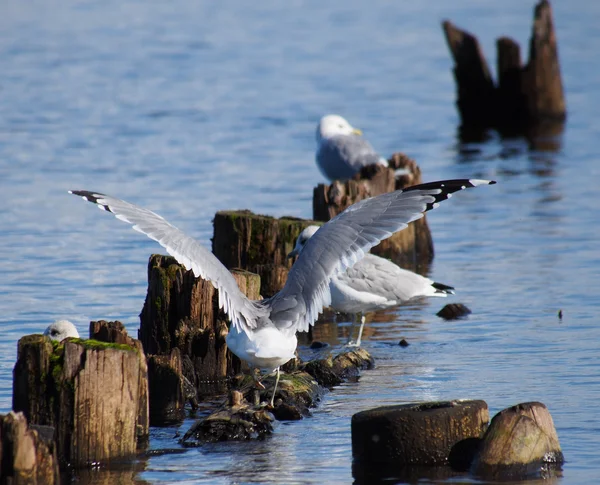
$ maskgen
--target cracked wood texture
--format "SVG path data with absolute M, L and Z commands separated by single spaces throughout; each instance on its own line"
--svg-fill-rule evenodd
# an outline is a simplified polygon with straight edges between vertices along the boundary
M 94 463 L 107 463 L 116 458 L 128 457 L 135 454 L 139 436 L 148 435 L 148 411 L 140 411 L 145 398 L 143 394 L 146 366 L 141 349 L 125 345 L 106 344 L 92 340 L 66 340 L 54 346 L 47 337 L 40 335 L 30 335 L 22 338 L 19 342 L 18 358 L 14 373 L 13 401 L 16 411 L 23 411 L 30 423 L 54 427 L 59 461 L 64 465 L 69 464 L 74 467 L 84 467 Z M 24 368 L 36 374 L 27 379 L 22 376 Z

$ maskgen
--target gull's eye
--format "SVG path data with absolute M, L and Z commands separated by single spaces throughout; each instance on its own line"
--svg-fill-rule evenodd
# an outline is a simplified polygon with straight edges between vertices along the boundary
M 53 336 L 55 336 L 59 334 L 59 331 L 56 329 L 52 329 L 50 333 Z

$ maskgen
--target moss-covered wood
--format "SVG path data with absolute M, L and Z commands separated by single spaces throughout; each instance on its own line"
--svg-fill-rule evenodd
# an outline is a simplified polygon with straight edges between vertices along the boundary
M 348 352 L 344 352 L 334 357 L 303 363 L 299 361 L 288 367 L 297 369 L 281 373 L 273 408 L 265 404 L 270 401 L 276 376 L 265 376 L 261 381 L 264 389 L 258 389 L 253 376 L 246 374 L 239 374 L 231 384 L 236 389 L 231 391 L 229 399 L 221 408 L 207 417 L 196 422 L 184 436 L 182 443 L 187 446 L 198 446 L 207 441 L 260 439 L 272 432 L 274 420 L 298 420 L 310 415 L 310 408 L 315 406 L 326 389 L 342 382 L 350 377 L 358 375 L 360 370 L 371 367 L 374 361 L 367 351 L 360 349 Z
M 374 165 L 366 167 L 352 179 L 345 182 L 336 181 L 330 185 L 320 184 L 313 190 L 313 219 L 325 222 L 331 219 L 351 205 L 363 199 L 422 183 L 421 171 L 415 161 L 400 153 L 396 153 L 388 160 L 389 164 L 387 168 L 380 165 Z M 426 271 L 429 264 L 433 259 L 434 254 L 433 241 L 425 217 L 410 223 L 407 228 L 395 234 L 372 249 L 373 253 L 391 260 L 397 264 L 408 269 Z M 405 171 L 404 175 L 395 175 L 398 169 Z
M 556 37 L 553 25 L 551 5 L 547 0 L 541 0 L 535 7 L 532 31 L 529 47 L 529 60 L 526 66 L 522 65 L 519 44 L 507 37 L 499 38 L 497 42 L 498 60 L 497 64 L 498 80 L 495 84 L 476 37 L 454 26 L 448 21 L 443 22 L 443 28 L 449 48 L 455 62 L 454 73 L 457 86 L 457 105 L 462 119 L 461 134 L 465 141 L 481 139 L 487 129 L 492 128 L 507 136 L 526 135 L 533 139 L 560 133 L 566 116 L 566 107 L 561 78 Z
M 560 469 L 564 459 L 551 415 L 544 404 L 537 402 L 529 402 L 520 404 L 503 410 L 494 417 L 483 439 L 472 468 L 473 473 L 488 480 L 518 480 L 528 478 L 546 478 Z
M 271 296 L 281 289 L 285 283 L 292 262 L 285 257 L 293 249 L 296 237 L 306 227 L 315 222 L 288 217 L 278 218 L 254 214 L 249 211 L 220 211 L 214 216 L 214 234 L 212 242 L 212 250 L 216 257 L 228 268 L 238 268 L 247 270 L 259 275 L 261 282 L 260 294 L 264 297 Z
M 164 425 L 179 422 L 183 420 L 185 416 L 185 405 L 184 378 L 182 368 L 181 354 L 178 348 L 174 348 L 169 355 L 149 355 L 148 360 L 150 403 L 150 424 L 154 426 Z
M 181 352 L 183 374 L 201 394 L 212 394 L 227 389 L 227 380 L 238 372 L 242 366 L 240 360 L 228 351 L 225 340 L 228 332 L 228 321 L 224 313 L 218 308 L 218 295 L 211 283 L 200 278 L 196 278 L 173 258 L 169 256 L 151 255 L 148 268 L 148 291 L 142 312 L 140 316 L 141 323 L 139 335 L 147 355 L 170 355 L 172 350 L 176 348 Z M 235 270 L 231 272 L 242 290 L 250 299 L 259 299 L 259 276 L 244 270 Z
M 76 467 L 87 466 L 92 463 L 107 463 L 114 459 L 133 455 L 136 451 L 139 436 L 147 432 L 147 412 L 140 411 L 142 397 L 140 381 L 143 377 L 145 362 L 141 349 L 123 344 L 114 344 L 92 340 L 68 339 L 59 344 L 53 343 L 44 335 L 25 336 L 19 343 L 18 361 L 15 366 L 15 376 L 25 368 L 37 373 L 34 379 L 15 378 L 13 392 L 16 411 L 22 411 L 30 416 L 30 422 L 55 427 L 58 456 L 61 462 Z
M 16 413 L 12 411 L 5 415 L 0 415 L 0 484 L 55 485 L 60 483 L 58 459 L 51 429 L 49 435 L 35 430 L 33 426 L 29 426 L 23 413 Z
M 149 430 L 150 422 L 149 409 L 150 403 L 149 390 L 150 378 L 146 356 L 140 341 L 129 336 L 122 322 L 118 321 L 110 321 L 100 320 L 100 321 L 90 321 L 90 342 L 97 341 L 112 344 L 119 344 L 124 345 L 123 349 L 132 348 L 136 348 L 140 360 L 138 412 L 137 435 L 138 447 L 143 447 L 147 442 L 149 438 Z

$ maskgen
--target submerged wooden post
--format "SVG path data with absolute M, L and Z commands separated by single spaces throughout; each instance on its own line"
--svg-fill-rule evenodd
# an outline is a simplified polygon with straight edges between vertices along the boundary
M 546 0 L 541 0 L 535 7 L 528 62 L 526 66 L 522 65 L 519 45 L 507 36 L 497 40 L 498 63 L 498 84 L 495 85 L 477 40 L 473 35 L 454 26 L 448 21 L 443 21 L 443 28 L 449 48 L 455 62 L 454 73 L 458 91 L 457 104 L 461 117 L 461 136 L 468 141 L 480 139 L 488 128 L 495 128 L 504 136 L 525 135 L 532 139 L 542 136 L 559 134 L 566 117 L 566 107 L 559 65 L 557 44 L 550 3 Z
M 352 416 L 352 449 L 354 461 L 362 463 L 366 467 L 389 463 L 405 466 L 426 465 L 446 465 L 450 463 L 450 456 L 455 445 L 467 439 L 481 437 L 488 425 L 489 417 L 487 404 L 483 401 L 449 401 L 387 406 L 360 412 Z
M 141 322 L 139 335 L 147 355 L 170 355 L 173 349 L 178 348 L 181 353 L 183 373 L 197 390 L 210 392 L 224 389 L 227 379 L 237 373 L 241 365 L 239 359 L 228 351 L 225 340 L 228 332 L 226 315 L 218 309 L 218 295 L 211 283 L 200 278 L 196 278 L 173 258 L 168 256 L 152 255 L 149 262 L 148 273 L 148 291 L 142 312 L 140 316 Z M 260 276 L 244 271 L 231 271 L 241 289 L 252 299 L 259 299 Z M 192 364 L 186 367 L 186 361 Z
M 106 463 L 116 458 L 131 456 L 136 452 L 139 433 L 148 424 L 142 422 L 144 415 L 140 416 L 141 385 L 140 380 L 144 370 L 140 353 L 142 349 L 120 344 L 109 344 L 93 340 L 81 340 L 67 339 L 59 344 L 51 343 L 47 337 L 40 335 L 30 335 L 19 340 L 18 359 L 14 369 L 13 397 L 14 411 L 22 411 L 31 423 L 55 427 L 58 456 L 61 462 L 76 467 L 87 466 L 94 463 Z M 22 375 L 32 369 L 37 375 L 29 379 Z
M 484 478 L 494 480 L 503 480 L 545 477 L 554 470 L 559 470 L 564 460 L 557 435 L 551 415 L 544 404 L 537 402 L 530 402 L 517 405 L 503 410 L 494 417 L 487 431 L 483 437 L 482 442 L 472 468 L 473 473 Z
M 271 296 L 280 290 L 285 283 L 292 262 L 285 257 L 293 249 L 297 235 L 307 226 L 315 222 L 288 217 L 278 218 L 254 214 L 249 211 L 221 211 L 216 214 L 214 220 L 214 234 L 212 242 L 212 250 L 215 255 L 228 269 L 239 268 L 258 274 L 261 282 L 260 294 L 264 297 Z
M 334 181 L 331 185 L 320 184 L 314 189 L 313 198 L 313 219 L 325 222 L 331 219 L 351 205 L 363 199 L 422 183 L 421 171 L 415 161 L 398 152 L 388 160 L 389 166 L 373 165 L 366 167 L 352 179 L 345 182 Z M 410 224 L 407 228 L 395 234 L 372 249 L 373 253 L 386 258 L 408 269 L 426 269 L 428 264 L 433 260 L 434 252 L 432 237 L 424 215 L 424 217 Z M 402 169 L 406 171 L 406 175 L 396 176 L 395 170 Z
M 29 426 L 23 413 L 15 413 L 11 411 L 5 415 L 0 415 L 0 483 L 37 485 L 58 485 L 60 481 L 58 462 L 55 443 L 52 436 L 44 436 L 43 432 L 36 430 L 34 426 Z

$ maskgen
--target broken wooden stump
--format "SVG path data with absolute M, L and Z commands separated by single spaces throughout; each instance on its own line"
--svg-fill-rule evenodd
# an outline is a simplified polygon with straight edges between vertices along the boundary
M 275 381 L 275 376 L 264 377 L 261 381 L 265 389 L 258 390 L 252 376 L 246 374 L 237 376 L 234 386 L 238 389 L 231 391 L 228 402 L 208 417 L 197 421 L 184 436 L 181 443 L 187 446 L 198 446 L 207 441 L 239 440 L 260 439 L 273 432 L 275 420 L 298 420 L 310 415 L 310 409 L 316 405 L 326 387 L 332 387 L 331 375 L 335 374 L 335 382 L 339 383 L 358 374 L 359 370 L 371 367 L 374 360 L 364 349 L 341 353 L 333 359 L 300 363 L 299 370 L 281 373 L 273 408 L 265 404 L 270 401 Z M 326 368 L 326 371 L 315 371 L 320 366 Z M 326 380 L 317 382 L 321 376 L 327 376 Z
M 60 481 L 57 452 L 53 437 L 53 428 L 49 428 L 49 433 L 44 430 L 36 430 L 34 425 L 29 426 L 23 413 L 10 411 L 7 415 L 0 415 L 0 483 L 19 485 L 58 485 Z
M 545 478 L 560 470 L 564 459 L 552 418 L 545 405 L 538 402 L 530 402 L 517 405 L 503 410 L 494 417 L 482 440 L 481 446 L 475 458 L 472 468 L 474 474 L 488 480 L 517 480 L 539 478 Z
M 477 39 L 471 34 L 456 27 L 448 21 L 443 21 L 443 28 L 447 42 L 455 63 L 453 71 L 457 86 L 457 104 L 461 117 L 461 136 L 464 141 L 480 141 L 484 136 L 485 131 L 491 128 L 496 129 L 502 136 L 513 136 L 524 135 L 531 139 L 555 135 L 561 132 L 566 116 L 566 107 L 560 72 L 557 44 L 550 3 L 546 0 L 541 0 L 535 7 L 531 39 L 529 46 L 529 60 L 526 66 L 522 65 L 519 45 L 511 38 L 501 37 L 497 42 L 498 59 L 497 63 L 498 83 L 494 83 Z
M 150 413 L 149 380 L 148 363 L 140 341 L 129 336 L 122 322 L 118 321 L 109 321 L 102 320 L 98 321 L 91 321 L 89 327 L 90 339 L 113 344 L 122 344 L 137 349 L 140 361 L 139 386 L 137 438 L 138 442 L 138 448 L 143 447 L 149 440 Z
M 300 219 L 287 217 L 277 218 L 254 214 L 249 211 L 221 211 L 216 213 L 214 220 L 214 235 L 212 241 L 212 250 L 216 257 L 229 269 L 240 268 L 258 274 L 260 278 L 260 294 L 264 297 L 272 296 L 284 286 L 292 262 L 287 259 L 287 255 L 294 247 L 296 237 L 306 227 L 314 222 Z
M 17 362 L 14 369 L 13 396 L 13 408 L 24 413 L 30 423 L 55 427 L 57 450 L 60 462 L 75 467 L 83 467 L 134 455 L 138 444 L 138 436 L 148 436 L 147 412 L 140 412 L 140 401 L 144 399 L 140 383 L 145 371 L 145 361 L 140 355 L 142 349 L 122 344 L 112 344 L 91 340 L 67 339 L 60 343 L 52 343 L 47 337 L 40 335 L 28 335 L 19 340 Z M 33 376 L 23 375 L 29 372 L 35 372 Z
M 181 367 L 183 384 L 187 387 L 186 378 L 199 395 L 210 395 L 225 391 L 229 379 L 239 372 L 242 365 L 239 359 L 228 351 L 225 339 L 228 332 L 228 320 L 223 311 L 219 309 L 218 294 L 211 283 L 200 278 L 196 278 L 171 256 L 152 255 L 149 260 L 148 273 L 148 290 L 143 309 L 140 316 L 141 323 L 139 335 L 147 355 L 171 356 L 172 349 L 179 349 L 181 356 Z M 242 291 L 251 299 L 259 299 L 260 279 L 258 275 L 242 270 L 233 270 L 232 273 Z M 153 359 L 153 370 L 158 369 L 155 364 L 170 362 L 170 356 L 166 359 Z M 166 408 L 176 409 L 180 398 L 175 398 Z M 153 422 L 159 416 L 153 412 Z M 186 392 L 189 400 L 190 393 Z
M 421 465 L 431 466 L 448 465 L 453 448 L 465 440 L 481 437 L 487 428 L 489 417 L 487 404 L 483 401 L 466 401 L 435 402 L 386 406 L 360 412 L 353 415 L 351 424 L 352 432 L 352 451 L 354 461 L 364 468 L 376 467 L 382 464 L 392 464 L 398 467 Z
M 421 171 L 415 161 L 398 152 L 388 160 L 389 168 L 381 165 L 371 165 L 364 168 L 350 180 L 343 182 L 335 181 L 330 185 L 320 184 L 313 190 L 313 219 L 324 222 L 331 219 L 351 205 L 363 199 L 422 183 Z M 373 248 L 370 252 L 389 259 L 405 268 L 413 270 L 419 269 L 426 270 L 434 255 L 433 242 L 425 216 L 412 223 L 405 229 L 396 233 Z M 394 172 L 399 169 L 404 169 L 406 174 L 396 176 Z

